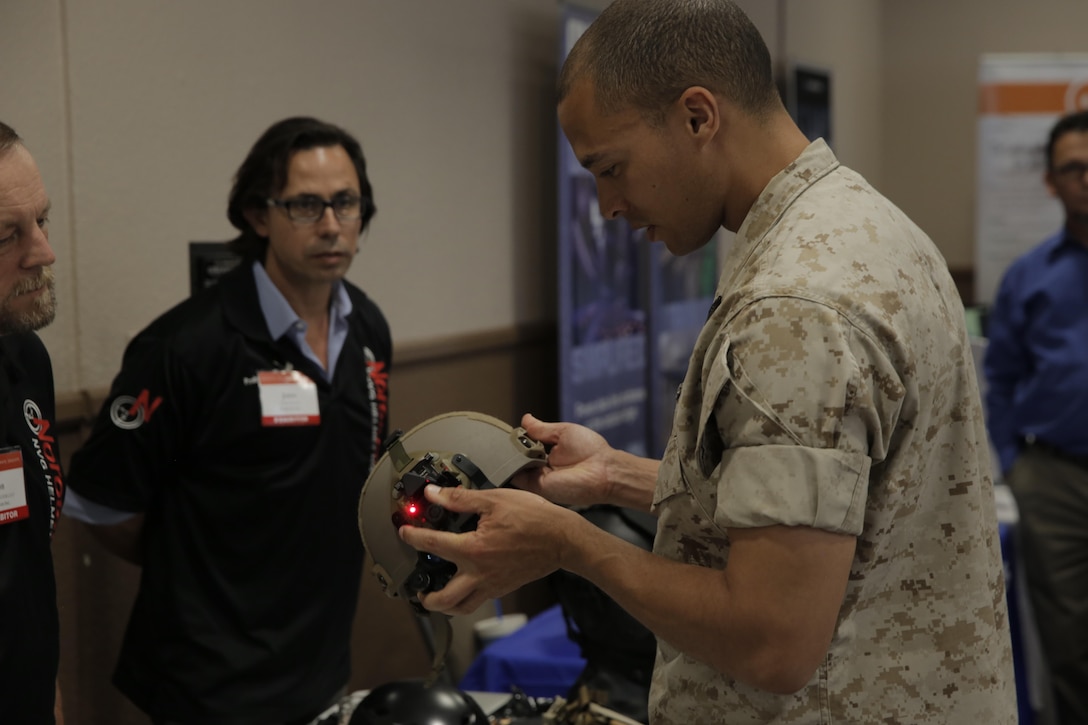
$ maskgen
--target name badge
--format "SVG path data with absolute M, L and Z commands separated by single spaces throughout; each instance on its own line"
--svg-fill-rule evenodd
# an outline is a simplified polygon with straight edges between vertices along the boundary
M 29 518 L 29 508 L 28 508 L 21 449 L 17 448 L 0 449 L 0 525 Z
M 263 427 L 294 426 L 311 426 L 320 424 L 320 416 L 316 384 L 304 374 L 296 370 L 286 371 L 258 371 L 258 383 Z

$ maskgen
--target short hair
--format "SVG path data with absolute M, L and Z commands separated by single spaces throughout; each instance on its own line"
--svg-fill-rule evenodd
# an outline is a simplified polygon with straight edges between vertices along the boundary
M 22 145 L 23 141 L 16 131 L 8 125 L 0 121 L 0 153 L 4 153 L 11 148 L 17 145 Z
M 1088 109 L 1063 116 L 1053 126 L 1049 134 L 1045 150 L 1047 170 L 1053 170 L 1053 153 L 1054 147 L 1061 136 L 1071 132 L 1088 132 Z
M 578 39 L 563 66 L 558 83 L 558 101 L 564 100 L 577 80 L 586 77 L 593 83 L 596 102 L 603 113 L 610 114 L 632 106 L 652 121 L 663 122 L 666 108 L 691 86 L 701 86 L 726 99 L 753 116 L 763 120 L 781 101 L 773 75 L 771 55 L 760 33 L 744 12 L 732 0 L 614 0 Z
M 237 171 L 229 197 L 227 216 L 231 224 L 242 233 L 229 243 L 229 249 L 248 259 L 263 260 L 267 251 L 268 239 L 259 235 L 245 217 L 246 210 L 262 210 L 267 208 L 267 199 L 275 196 L 286 186 L 290 157 L 297 151 L 323 147 L 341 146 L 348 154 L 356 170 L 363 202 L 360 233 L 366 229 L 376 210 L 371 186 L 366 173 L 366 162 L 359 142 L 350 134 L 337 126 L 309 117 L 292 117 L 275 123 L 258 139 Z

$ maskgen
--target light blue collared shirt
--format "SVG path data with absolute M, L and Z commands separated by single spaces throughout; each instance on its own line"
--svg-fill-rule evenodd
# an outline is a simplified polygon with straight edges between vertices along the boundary
M 335 371 L 337 361 L 347 337 L 348 325 L 347 318 L 352 310 L 352 303 L 342 282 L 336 282 L 329 310 L 330 315 L 327 345 L 328 367 L 324 367 L 306 341 L 307 325 L 291 307 L 287 300 L 271 280 L 263 266 L 255 260 L 252 266 L 260 307 L 272 338 L 277 340 L 286 335 L 304 355 L 321 368 L 327 381 L 331 381 Z

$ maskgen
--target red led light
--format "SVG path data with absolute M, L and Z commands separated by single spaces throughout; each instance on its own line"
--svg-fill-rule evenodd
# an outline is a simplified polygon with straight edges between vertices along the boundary
M 410 503 L 407 508 L 407 513 L 412 516 L 414 516 L 418 513 L 419 509 L 418 505 L 414 503 Z

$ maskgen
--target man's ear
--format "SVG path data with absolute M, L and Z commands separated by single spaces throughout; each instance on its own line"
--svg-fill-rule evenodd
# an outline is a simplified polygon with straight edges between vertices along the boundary
M 1057 198 L 1058 194 L 1056 184 L 1056 180 L 1052 169 L 1047 169 L 1043 175 L 1043 181 L 1050 195 L 1051 196 Z
M 721 110 L 717 97 L 709 90 L 700 86 L 694 86 L 685 90 L 678 102 L 683 111 L 686 127 L 693 136 L 706 142 L 717 133 L 721 123 Z
M 268 229 L 267 215 L 268 213 L 267 209 L 260 209 L 248 208 L 243 211 L 243 215 L 247 221 L 257 234 L 258 236 L 267 238 L 269 236 Z

